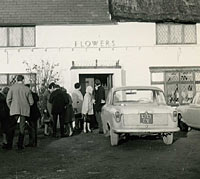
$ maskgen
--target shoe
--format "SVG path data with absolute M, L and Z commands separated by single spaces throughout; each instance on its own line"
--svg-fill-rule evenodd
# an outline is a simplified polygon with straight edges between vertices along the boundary
M 3 143 L 2 145 L 2 149 L 9 150 L 13 149 L 12 148 L 12 146 L 10 146 L 7 144 Z
M 93 131 L 91 129 L 87 129 L 89 130 L 87 131 L 91 133 Z
M 71 132 L 70 130 L 69 136 L 72 136 L 73 134 L 72 130 Z
M 60 136 L 62 138 L 67 137 L 69 136 L 65 134 Z
M 59 137 L 55 134 L 53 134 L 52 137 L 57 138 Z
M 34 147 L 36 146 L 32 144 L 29 144 L 25 145 L 25 147 Z
M 22 150 L 26 148 L 23 146 L 18 146 L 18 150 Z
M 49 136 L 49 134 L 44 133 L 44 136 Z

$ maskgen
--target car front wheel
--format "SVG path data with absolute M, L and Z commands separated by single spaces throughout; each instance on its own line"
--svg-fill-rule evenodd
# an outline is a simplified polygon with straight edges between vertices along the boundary
M 110 135 L 109 129 L 108 125 L 103 125 L 103 130 L 105 137 L 109 137 Z
M 110 141 L 112 146 L 114 146 L 118 145 L 119 139 L 119 134 L 115 133 L 111 128 L 110 131 Z
M 168 145 L 172 144 L 173 142 L 173 133 L 169 133 L 171 134 L 164 134 L 163 138 L 163 142 Z

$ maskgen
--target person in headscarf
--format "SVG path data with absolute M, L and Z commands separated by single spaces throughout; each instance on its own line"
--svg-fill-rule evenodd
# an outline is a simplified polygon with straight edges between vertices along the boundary
M 94 116 L 93 103 L 93 98 L 92 94 L 93 92 L 93 88 L 90 86 L 89 85 L 86 89 L 86 92 L 84 96 L 82 108 L 82 112 L 84 121 L 83 129 L 84 133 L 91 132 L 90 125 L 92 118 L 93 114 Z

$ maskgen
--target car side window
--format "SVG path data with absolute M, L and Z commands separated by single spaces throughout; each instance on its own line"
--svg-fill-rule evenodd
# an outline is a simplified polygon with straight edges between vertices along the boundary
M 107 104 L 111 104 L 111 90 L 110 90 L 107 97 L 106 102 Z
M 194 98 L 192 103 L 195 104 L 199 104 L 200 106 L 200 94 L 198 93 L 197 93 Z
M 197 104 L 200 105 L 200 94 L 198 97 Z

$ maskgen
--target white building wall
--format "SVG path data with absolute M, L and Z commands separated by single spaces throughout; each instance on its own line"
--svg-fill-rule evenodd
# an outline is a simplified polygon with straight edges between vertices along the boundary
M 0 72 L 25 72 L 25 65 L 21 62 L 26 61 L 33 64 L 40 64 L 40 60 L 46 60 L 60 64 L 57 70 L 58 70 L 61 76 L 60 84 L 70 89 L 77 78 L 73 74 L 70 69 L 74 60 L 75 64 L 84 65 L 93 65 L 97 59 L 99 65 L 105 64 L 114 65 L 118 59 L 123 70 L 126 72 L 126 85 L 150 85 L 150 77 L 149 66 L 200 66 L 200 24 L 197 24 L 197 45 L 156 45 L 156 32 L 154 23 L 120 23 L 117 25 L 102 25 L 64 26 L 36 26 L 36 47 L 30 48 L 0 48 L 0 59 L 1 61 Z M 115 75 L 114 81 L 119 81 L 113 84 L 118 85 L 118 82 L 122 82 L 120 75 L 122 73 L 113 71 Z M 101 73 L 101 71 L 90 70 L 92 72 Z

